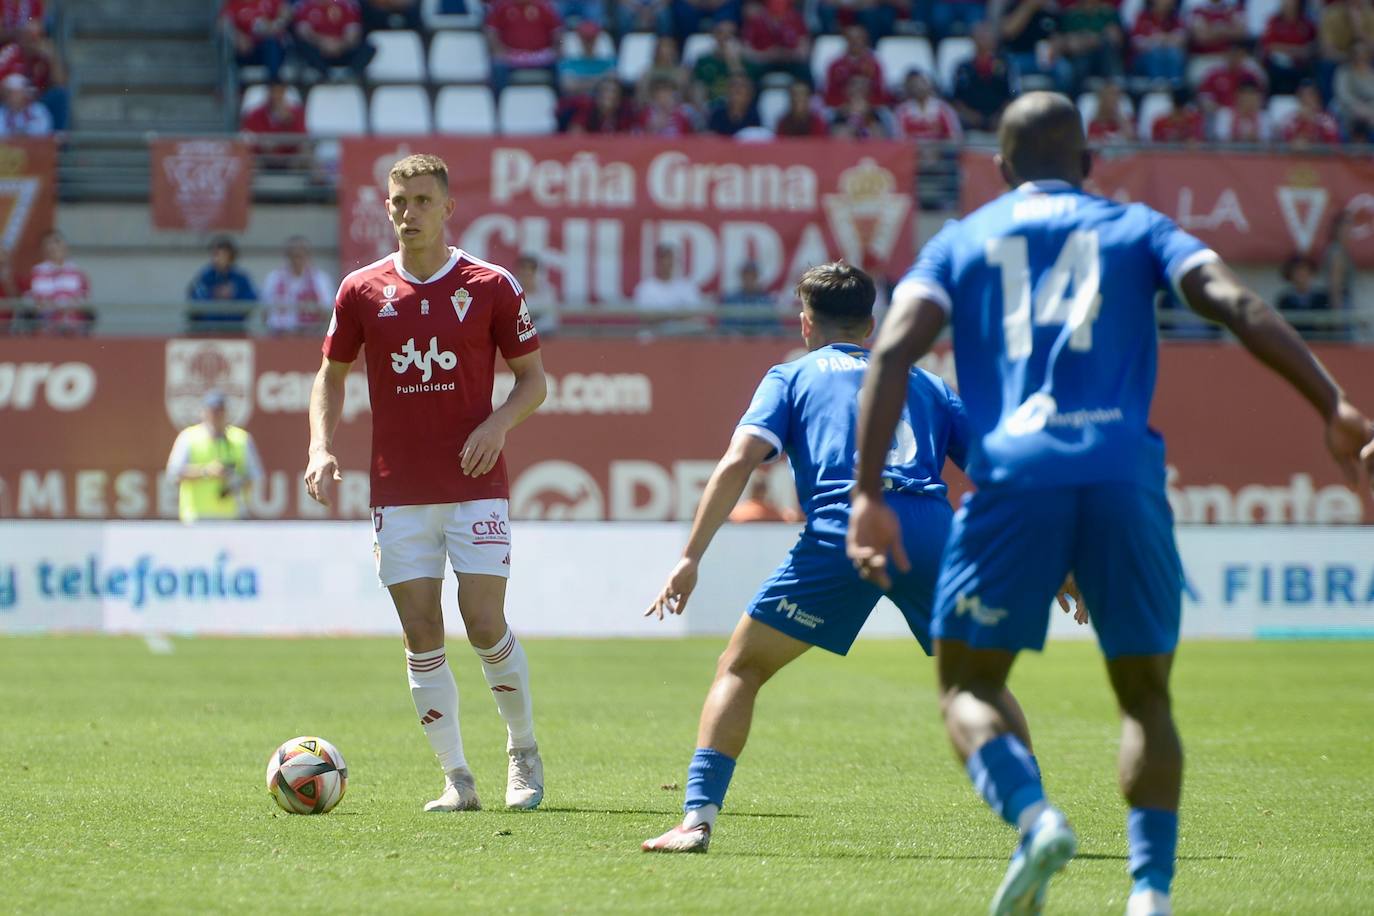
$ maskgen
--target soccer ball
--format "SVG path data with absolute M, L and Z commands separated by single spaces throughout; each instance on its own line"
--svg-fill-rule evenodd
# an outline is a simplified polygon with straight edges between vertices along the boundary
M 343 797 L 347 783 L 347 767 L 341 754 L 332 744 L 319 737 L 301 736 L 283 743 L 269 758 L 266 771 L 267 788 L 278 805 L 287 812 L 297 814 L 323 814 L 333 809 Z

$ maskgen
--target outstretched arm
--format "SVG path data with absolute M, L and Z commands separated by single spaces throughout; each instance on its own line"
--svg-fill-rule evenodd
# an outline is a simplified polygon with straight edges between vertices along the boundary
M 1293 328 L 1277 312 L 1243 284 L 1227 266 L 1216 260 L 1198 265 L 1182 277 L 1178 286 L 1186 304 L 1201 316 L 1225 325 L 1256 358 L 1281 376 L 1311 404 L 1326 424 L 1326 446 L 1352 486 L 1359 486 L 1362 460 L 1367 474 L 1374 472 L 1374 425 L 1346 397 L 1343 391 Z
M 699 563 L 710 543 L 740 498 L 752 474 L 774 451 L 773 445 L 748 431 L 737 430 L 725 454 L 715 468 L 705 488 L 694 518 L 688 543 L 681 559 L 670 575 L 666 584 L 644 615 L 663 618 L 664 612 L 681 615 L 697 582 Z

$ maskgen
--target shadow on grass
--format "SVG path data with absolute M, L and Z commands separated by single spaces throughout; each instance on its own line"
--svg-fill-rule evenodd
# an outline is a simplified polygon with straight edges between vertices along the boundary
M 777 851 L 759 852 L 722 850 L 712 849 L 711 856 L 763 858 L 802 859 L 836 859 L 840 860 L 863 859 L 878 861 L 1007 861 L 1007 855 L 916 853 L 894 853 L 837 851 L 808 853 Z M 1081 853 L 1075 856 L 1075 861 L 1127 861 L 1127 856 L 1117 854 Z M 1237 857 L 1224 855 L 1186 855 L 1177 857 L 1181 861 L 1230 861 Z
M 680 816 L 680 810 L 620 809 L 609 809 L 586 807 L 574 807 L 540 806 L 539 811 L 543 813 L 569 813 L 623 815 L 647 815 L 667 817 Z M 796 813 L 766 812 L 743 812 L 731 809 L 729 818 L 807 818 L 808 815 Z

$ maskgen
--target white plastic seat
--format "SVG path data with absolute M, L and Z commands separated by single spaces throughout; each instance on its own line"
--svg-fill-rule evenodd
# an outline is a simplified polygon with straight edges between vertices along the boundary
M 1275 128 L 1282 128 L 1294 115 L 1300 109 L 1300 104 L 1295 95 L 1275 95 L 1270 98 L 1267 105 L 1267 111 Z
M 1119 8 L 1119 14 L 1123 28 L 1128 35 L 1134 26 L 1139 16 L 1146 6 L 1146 0 L 1123 0 Z
M 815 37 L 812 47 L 810 64 L 814 85 L 824 88 L 829 67 L 837 59 L 845 54 L 846 44 L 845 40 L 841 35 L 823 34 Z
M 1195 89 L 1201 84 L 1211 70 L 1225 65 L 1225 57 L 1221 55 L 1200 55 L 1189 58 L 1186 69 L 1186 79 L 1188 84 Z
M 762 124 L 771 131 L 775 130 L 779 120 L 786 112 L 789 106 L 789 91 L 781 88 L 766 88 L 759 95 L 757 105 Z
M 636 83 L 650 67 L 657 38 L 654 33 L 635 32 L 626 34 L 621 38 L 618 51 L 617 74 L 621 82 Z
M 481 0 L 466 0 L 467 13 L 441 13 L 444 0 L 421 0 L 421 15 L 425 28 L 431 32 L 446 29 L 466 29 L 481 28 L 486 15 Z
M 426 80 L 423 46 L 419 35 L 412 31 L 378 31 L 370 34 L 367 39 L 376 49 L 376 53 L 366 70 L 366 77 L 370 82 L 395 83 L 420 83 Z
M 432 131 L 431 108 L 428 95 L 422 86 L 385 86 L 374 89 L 370 101 L 370 123 L 372 133 L 380 135 L 405 135 L 428 134 Z
M 438 133 L 451 135 L 488 136 L 496 134 L 496 107 L 490 88 L 486 86 L 447 86 L 440 90 L 435 101 L 435 126 Z
M 1173 108 L 1172 97 L 1166 92 L 1152 92 L 1145 95 L 1141 100 L 1138 124 L 1138 135 L 1143 141 L 1147 141 L 1151 138 L 1154 124 L 1162 117 L 1172 112 Z
M 313 87 L 307 96 L 305 108 L 306 130 L 313 135 L 329 137 L 353 136 L 365 134 L 367 130 L 366 103 L 361 87 L 351 84 L 320 84 Z
M 946 93 L 952 92 L 956 71 L 961 63 L 974 57 L 976 50 L 973 39 L 962 36 L 950 36 L 941 41 L 936 52 L 936 66 L 938 77 L 942 91 Z
M 1256 38 L 1262 35 L 1270 19 L 1280 11 L 1281 5 L 1281 0 L 1246 0 L 1244 8 L 1247 30 L 1251 37 Z
M 578 58 L 582 53 L 582 41 L 575 30 L 564 31 L 561 39 L 559 55 L 561 59 Z M 616 57 L 614 41 L 606 31 L 600 31 L 594 43 L 593 56 L 598 59 L 612 59 Z
M 682 65 L 690 70 L 701 57 L 713 52 L 716 48 L 716 42 L 714 37 L 708 33 L 695 33 L 686 38 L 682 51 Z
M 928 40 L 924 37 L 892 35 L 880 39 L 876 45 L 875 52 L 884 76 L 884 81 L 889 91 L 899 92 L 908 74 L 913 70 L 919 70 L 934 79 L 935 73 L 935 57 Z
M 1077 104 L 1085 129 L 1097 114 L 1099 105 L 1097 94 L 1093 92 L 1085 92 L 1079 96 Z M 1134 114 L 1134 107 L 1129 96 L 1123 92 L 1120 99 L 1122 112 L 1127 118 L 1132 118 Z
M 484 83 L 490 79 L 490 63 L 488 47 L 485 36 L 479 32 L 448 30 L 436 34 L 431 41 L 428 65 L 430 79 L 437 83 Z
M 269 95 L 269 86 L 265 84 L 255 84 L 244 87 L 241 100 L 240 113 L 245 114 L 261 106 L 267 102 Z M 301 104 L 301 97 L 299 91 L 293 86 L 288 86 L 286 92 L 287 97 L 295 104 Z
M 540 135 L 551 134 L 556 131 L 556 114 L 557 98 L 552 88 L 544 85 L 528 86 L 509 86 L 502 92 L 497 105 L 498 123 L 501 133 L 507 135 Z

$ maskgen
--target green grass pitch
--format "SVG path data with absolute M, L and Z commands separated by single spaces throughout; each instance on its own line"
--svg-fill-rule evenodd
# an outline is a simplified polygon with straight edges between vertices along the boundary
M 931 664 L 908 642 L 861 642 L 847 660 L 814 651 L 767 686 L 710 853 L 703 857 L 645 856 L 637 844 L 674 824 L 702 697 L 723 641 L 529 641 L 538 727 L 549 780 L 544 806 L 533 814 L 500 811 L 504 777 L 503 730 L 474 657 L 456 650 L 466 749 L 489 811 L 427 816 L 420 809 L 442 780 L 410 706 L 399 644 L 390 640 L 176 640 L 173 655 L 154 655 L 136 638 L 0 638 L 0 913 L 492 912 L 983 913 L 1003 870 L 1014 836 L 977 801 L 942 737 L 933 696 Z M 1188 758 L 1175 902 L 1180 913 L 1357 913 L 1374 906 L 1374 669 L 1368 644 L 1185 644 L 1177 667 L 1176 704 Z M 1022 661 L 1012 681 L 1029 714 L 1049 793 L 1067 812 L 1079 831 L 1081 855 L 1051 887 L 1048 912 L 1121 913 L 1126 895 L 1124 813 L 1115 785 L 1116 723 L 1100 662 L 1089 644 L 1060 644 Z M 352 770 L 347 796 L 334 814 L 292 817 L 275 808 L 261 780 L 274 745 L 299 733 L 320 733 L 340 746 Z

